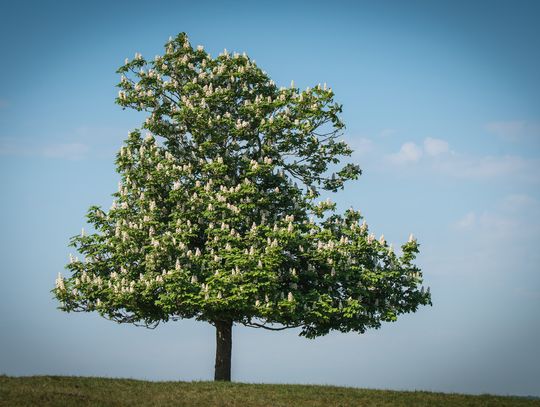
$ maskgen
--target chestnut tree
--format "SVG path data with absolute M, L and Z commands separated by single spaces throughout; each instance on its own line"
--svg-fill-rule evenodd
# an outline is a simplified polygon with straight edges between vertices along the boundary
M 412 234 L 397 254 L 382 236 L 376 239 L 358 211 L 350 209 L 339 215 L 333 202 L 320 196 L 339 191 L 347 181 L 357 179 L 361 172 L 355 164 L 339 164 L 353 152 L 340 138 L 344 127 L 332 89 L 319 85 L 301 91 L 293 85 L 279 88 L 246 54 L 224 52 L 214 58 L 201 46 L 193 48 L 184 32 L 166 42 L 164 55 L 148 60 L 138 53 L 117 70 L 121 75 L 117 104 L 148 113 L 142 128 L 131 132 L 116 157 L 117 170 L 122 178 L 109 210 L 92 205 L 86 216 L 93 229 L 70 239 L 81 258 L 70 256 L 67 278 L 59 274 L 53 292 L 63 311 L 94 311 L 111 320 L 151 327 L 170 320 L 192 318 L 212 324 L 216 329 L 215 380 L 230 380 L 233 324 L 272 330 L 299 328 L 300 335 L 311 338 L 327 334 L 330 330 L 364 332 L 431 302 L 429 290 L 423 289 L 421 271 L 413 262 L 419 246 Z

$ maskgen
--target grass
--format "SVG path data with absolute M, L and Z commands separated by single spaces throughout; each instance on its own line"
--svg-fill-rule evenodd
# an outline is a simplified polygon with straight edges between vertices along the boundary
M 0 406 L 171 406 L 269 407 L 292 406 L 296 407 L 365 406 L 531 406 L 540 406 L 540 400 L 523 398 L 486 395 L 470 395 L 435 393 L 419 391 L 405 392 L 361 389 L 327 386 L 254 384 L 203 382 L 150 382 L 138 380 L 53 376 L 16 377 L 0 376 Z

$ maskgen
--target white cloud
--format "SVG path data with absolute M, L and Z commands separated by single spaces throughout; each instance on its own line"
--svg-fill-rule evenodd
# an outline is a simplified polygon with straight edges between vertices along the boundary
M 419 162 L 424 155 L 431 156 L 431 157 L 440 155 L 449 151 L 449 143 L 445 140 L 428 137 L 424 139 L 423 146 L 420 146 L 413 142 L 405 142 L 397 153 L 391 154 L 386 157 L 391 163 L 395 164 L 414 163 Z
M 449 144 L 446 140 L 432 138 L 427 136 L 424 141 L 424 150 L 427 155 L 432 156 L 436 156 L 440 154 L 445 153 L 449 151 Z
M 406 142 L 401 146 L 400 151 L 394 154 L 387 156 L 390 161 L 396 164 L 400 164 L 419 161 L 423 154 L 422 150 L 419 146 L 412 142 Z
M 407 142 L 402 145 L 399 152 L 385 156 L 386 161 L 391 164 L 401 166 L 408 164 L 422 165 L 422 168 L 430 173 L 435 172 L 443 175 L 457 178 L 480 179 L 495 179 L 505 177 L 513 177 L 514 181 L 540 182 L 540 158 L 527 158 L 515 155 L 487 156 L 477 156 L 458 153 L 450 150 L 447 140 L 426 137 L 421 147 L 413 142 Z

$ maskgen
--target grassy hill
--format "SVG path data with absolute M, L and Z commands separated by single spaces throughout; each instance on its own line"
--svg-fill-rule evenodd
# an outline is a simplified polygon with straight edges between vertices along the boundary
M 253 406 L 268 407 L 291 406 L 297 407 L 364 406 L 540 406 L 540 401 L 525 398 L 484 395 L 478 396 L 423 392 L 405 392 L 359 389 L 328 386 L 254 384 L 202 382 L 150 382 L 137 380 L 52 376 L 18 377 L 0 376 L 0 406 L 170 406 L 230 407 L 234 406 L 249 407 Z

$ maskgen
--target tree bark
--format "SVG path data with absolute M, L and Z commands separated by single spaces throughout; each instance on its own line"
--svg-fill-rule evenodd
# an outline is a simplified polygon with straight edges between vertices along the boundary
M 232 320 L 226 321 L 215 321 L 216 333 L 216 347 L 215 370 L 214 381 L 231 381 L 231 367 L 232 345 Z

